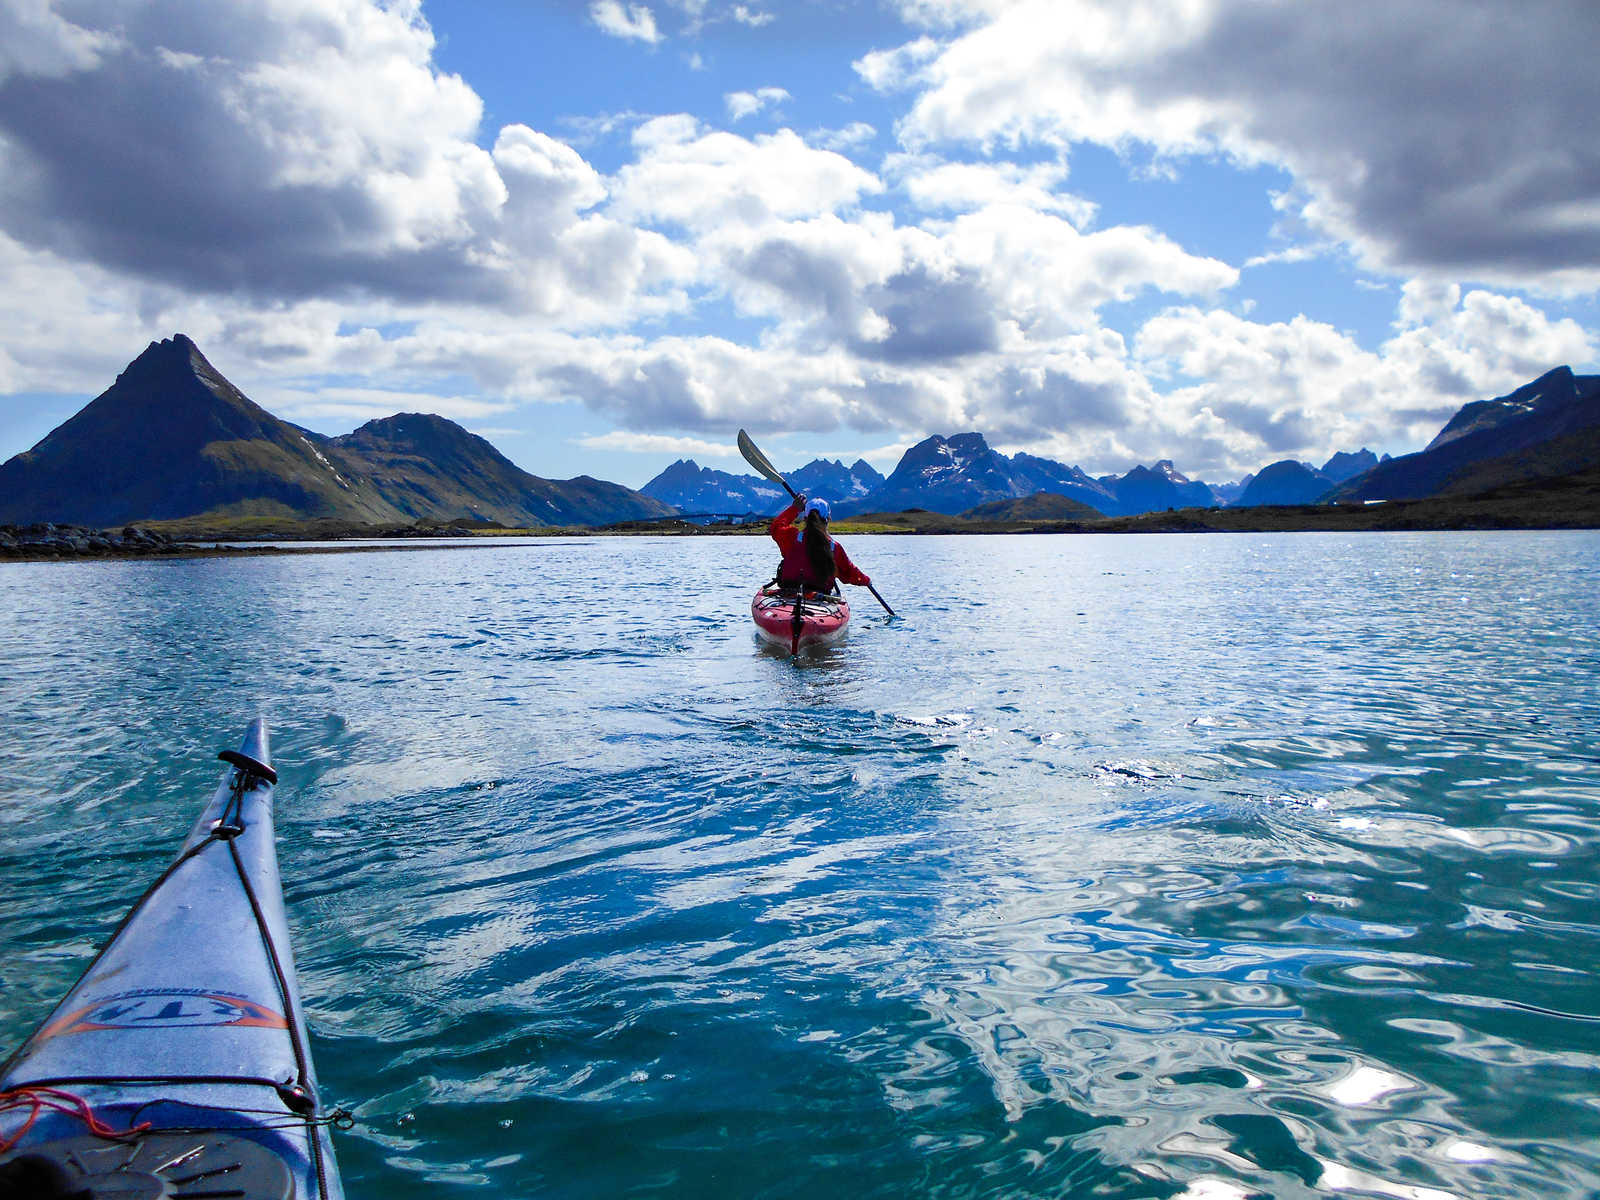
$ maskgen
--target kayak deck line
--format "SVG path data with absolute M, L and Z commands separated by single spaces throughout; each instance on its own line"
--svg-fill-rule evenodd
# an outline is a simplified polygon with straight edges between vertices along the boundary
M 841 595 L 785 589 L 769 584 L 757 590 L 751 602 L 751 616 L 762 639 L 769 644 L 788 649 L 792 656 L 807 648 L 831 646 L 844 637 L 850 620 L 849 602 Z
M 346 1110 L 324 1111 L 318 1096 L 283 907 L 270 809 L 278 773 L 270 766 L 264 721 L 252 722 L 240 748 L 218 755 L 231 767 L 176 857 L 136 901 L 55 1009 L 0 1068 L 0 1184 L 16 1172 L 57 1170 L 66 1194 L 91 1184 L 106 1160 L 93 1149 L 135 1147 L 126 1162 L 132 1164 L 146 1142 L 160 1150 L 139 1160 L 152 1195 L 219 1194 L 184 1191 L 170 1171 L 200 1154 L 215 1163 L 203 1175 L 228 1174 L 230 1195 L 335 1200 L 343 1197 L 327 1129 L 354 1125 Z M 20 1129 L 11 1127 L 20 1109 L 33 1109 Z M 115 1166 L 118 1180 L 128 1181 L 127 1167 Z

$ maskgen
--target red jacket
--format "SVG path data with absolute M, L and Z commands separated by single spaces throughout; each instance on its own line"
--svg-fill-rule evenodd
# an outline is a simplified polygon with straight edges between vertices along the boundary
M 801 529 L 796 527 L 794 520 L 802 508 L 802 502 L 798 499 L 770 522 L 769 531 L 783 554 L 778 578 L 780 582 L 802 582 L 807 589 L 826 592 L 834 589 L 835 579 L 831 576 L 822 581 L 816 578 L 804 546 Z M 857 586 L 868 586 L 871 580 L 855 566 L 837 540 L 829 538 L 832 545 L 834 570 L 838 579 Z

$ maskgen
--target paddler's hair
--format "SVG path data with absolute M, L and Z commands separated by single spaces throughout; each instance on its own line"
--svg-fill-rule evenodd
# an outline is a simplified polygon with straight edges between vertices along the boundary
M 812 509 L 806 513 L 803 536 L 803 545 L 815 579 L 821 581 L 833 579 L 835 572 L 833 547 L 826 528 L 826 520 L 819 511 Z

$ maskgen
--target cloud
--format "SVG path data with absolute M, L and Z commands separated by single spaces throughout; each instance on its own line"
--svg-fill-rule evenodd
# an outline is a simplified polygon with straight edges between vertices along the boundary
M 1039 212 L 1062 214 L 1081 228 L 1093 221 L 1098 207 L 1091 201 L 1060 190 L 1068 174 L 1065 162 L 1026 165 L 1001 162 L 950 162 L 922 156 L 894 156 L 886 165 L 886 173 L 898 178 L 909 197 L 921 210 L 933 212 L 965 212 L 1001 204 Z
M 852 64 L 856 72 L 870 85 L 879 91 L 888 92 L 908 88 L 918 81 L 929 65 L 938 59 L 941 48 L 939 43 L 930 37 L 924 37 L 891 50 L 871 52 Z
M 1277 204 L 1293 242 L 1245 266 L 1356 254 L 1393 271 L 1433 247 L 1548 287 L 1583 279 L 1586 208 L 1548 199 L 1583 180 L 1593 150 L 1533 99 L 1531 115 L 1484 115 L 1509 142 L 1493 151 L 1434 110 L 1468 99 L 1454 81 L 1362 76 L 1362 47 L 1387 72 L 1448 75 L 1474 61 L 1452 27 L 1434 53 L 1397 56 L 1433 0 L 1395 0 L 1386 16 L 1362 9 L 1336 31 L 1303 5 L 1308 31 L 1285 24 L 1286 6 L 1179 0 L 1032 5 L 1031 0 L 902 0 L 901 9 L 934 35 L 860 59 L 856 70 L 884 91 L 904 90 L 903 152 L 876 159 L 875 127 L 743 137 L 684 113 L 623 113 L 572 122 L 582 141 L 514 122 L 486 131 L 479 96 L 435 63 L 433 34 L 415 5 L 345 0 L 174 0 L 96 20 L 97 5 L 0 0 L 0 388 L 93 395 L 150 339 L 188 332 L 246 392 L 301 419 L 354 420 L 421 405 L 467 420 L 547 401 L 580 404 L 620 427 L 608 446 L 726 446 L 730 429 L 881 432 L 883 444 L 977 427 L 1003 444 L 1110 471 L 1167 456 L 1210 479 L 1364 444 L 1400 451 L 1421 445 L 1462 401 L 1500 394 L 1561 362 L 1589 363 L 1597 347 L 1582 327 L 1442 266 L 1387 276 L 1398 301 L 1390 337 L 1375 349 L 1318 320 L 1262 323 L 1215 309 L 1242 270 L 1144 225 L 1116 224 L 1069 185 L 1074 142 L 1099 141 L 1160 170 L 1191 154 L 1284 164 L 1294 179 Z M 1500 232 L 1523 230 L 1530 211 L 1565 224 L 1578 253 L 1527 271 L 1489 247 L 1488 211 L 1512 200 L 1502 166 L 1533 189 Z M 729 94 L 732 119 L 789 99 L 781 88 Z M 1447 227 L 1413 232 L 1399 209 L 1408 198 L 1451 217 Z M 653 10 L 692 29 L 708 19 L 702 0 L 671 0 Z M 1302 73 L 1328 92 L 1328 113 L 1312 112 Z M 1554 83 L 1587 96 L 1564 60 L 1551 66 Z M 1314 33 L 1347 57 L 1312 64 Z M 1509 70 L 1512 101 L 1532 86 L 1520 61 Z M 1236 71 L 1223 70 L 1222 35 L 1237 39 Z M 610 6 L 639 28 L 648 8 Z M 1136 327 L 1158 295 L 1174 306 Z
M 862 195 L 882 191 L 879 179 L 836 152 L 809 147 L 796 133 L 787 129 L 748 140 L 726 132 L 704 131 L 692 117 L 671 116 L 644 123 L 635 133 L 637 160 L 624 166 L 615 176 L 612 214 L 620 219 L 660 222 L 682 226 L 692 231 L 713 229 L 729 222 L 748 225 L 771 220 L 801 218 L 856 206 Z
M 370 420 L 405 412 L 429 413 L 460 422 L 510 411 L 515 405 L 507 401 L 488 399 L 478 396 L 444 395 L 351 387 L 324 387 L 308 393 L 282 389 L 273 389 L 254 398 L 280 416 L 295 422 L 327 421 L 348 422 L 351 428 Z
M 1102 306 L 1131 299 L 1150 288 L 1175 294 L 1210 295 L 1232 286 L 1237 280 L 1237 270 L 1218 260 L 1192 255 L 1155 230 L 1134 226 L 1118 226 L 1083 234 L 1069 220 L 1001 203 L 959 217 L 945 229 L 943 241 L 951 256 L 980 272 L 997 311 L 1026 339 L 1037 342 L 1095 326 Z
M 1047 330 L 994 319 L 1018 302 L 1002 290 L 1003 256 L 988 276 L 973 267 L 933 269 L 952 245 L 879 216 L 862 228 L 832 215 L 768 230 L 807 255 L 787 289 L 769 294 L 774 330 L 761 344 L 743 345 L 718 337 L 572 333 L 479 308 L 353 307 L 320 299 L 263 310 L 237 297 L 191 297 L 83 269 L 0 238 L 0 273 L 27 289 L 0 291 L 0 325 L 15 325 L 9 383 L 20 390 L 97 393 L 150 338 L 188 331 L 223 373 L 271 410 L 334 433 L 394 411 L 424 409 L 467 422 L 544 403 L 577 403 L 617 426 L 619 437 L 663 437 L 725 445 L 736 428 L 824 437 L 840 430 L 893 432 L 887 443 L 976 428 L 1009 450 L 1022 448 L 1101 473 L 1170 457 L 1190 476 L 1227 480 L 1284 457 L 1321 461 L 1335 450 L 1363 446 L 1400 453 L 1421 447 L 1463 402 L 1504 393 L 1561 362 L 1589 362 L 1598 347 L 1576 322 L 1553 319 L 1525 301 L 1477 288 L 1458 295 L 1420 283 L 1398 298 L 1394 335 L 1374 351 L 1328 325 L 1304 318 L 1267 325 L 1198 306 L 1174 307 L 1147 322 L 1129 344 L 1088 316 Z M 877 346 L 846 327 L 873 303 L 902 325 Z M 952 353 L 935 331 L 960 338 L 969 325 L 1005 348 Z
M 724 100 L 731 120 L 737 121 L 792 98 L 782 87 L 764 87 L 753 92 L 747 91 L 739 91 L 726 94 Z
M 477 145 L 483 103 L 463 81 L 432 66 L 433 33 L 409 4 L 381 8 L 360 0 L 239 0 L 223 9 L 197 0 L 176 0 L 160 9 L 131 8 L 101 30 L 35 16 L 11 74 L 0 80 L 0 233 L 60 256 L 193 293 L 243 295 L 265 305 L 325 297 L 354 302 L 381 296 L 402 303 L 458 302 L 600 322 L 680 303 L 671 291 L 682 264 L 662 238 L 624 227 L 591 210 L 607 196 L 602 179 L 570 146 L 520 124 L 503 128 L 489 151 Z
M 898 227 L 890 214 L 869 212 L 780 220 L 769 214 L 743 224 L 732 211 L 703 231 L 697 244 L 706 279 L 723 286 L 742 312 L 776 321 L 768 342 L 809 348 L 844 347 L 863 358 L 907 365 L 947 363 L 971 356 L 1015 351 L 1097 326 L 1099 309 L 1152 288 L 1183 295 L 1210 295 L 1234 284 L 1238 272 L 1217 260 L 1193 256 L 1153 230 L 1119 226 L 1085 235 L 1061 217 L 999 202 L 943 223 Z
M 644 342 L 626 338 L 570 340 L 559 350 L 551 345 L 529 386 L 545 399 L 570 398 L 628 430 L 677 436 L 687 432 L 725 441 L 733 430 L 820 434 L 844 429 L 869 430 L 971 427 L 963 424 L 964 386 L 954 371 L 938 379 L 886 365 L 864 364 L 838 348 L 814 351 L 782 347 L 747 347 L 716 337 L 672 338 Z
M 117 39 L 114 33 L 83 28 L 55 12 L 46 0 L 21 0 L 0 6 L 0 86 L 14 75 L 34 78 L 61 79 L 97 66 L 103 53 L 114 49 Z
M 858 121 L 839 129 L 821 129 L 812 131 L 807 137 L 808 142 L 819 147 L 841 153 L 845 153 L 860 148 L 877 136 L 877 129 L 869 123 Z
M 1136 457 L 1140 431 L 1147 433 L 1155 395 L 1147 379 L 1129 364 L 1120 336 L 1103 330 L 1061 340 L 1047 350 L 1009 357 L 973 384 L 977 393 L 975 406 L 984 421 L 981 427 L 1001 443 L 1046 443 L 1069 451 L 1073 459 L 1084 457 L 1129 459 Z
M 1351 246 L 1373 267 L 1402 273 L 1447 272 L 1507 285 L 1571 291 L 1600 287 L 1600 153 L 1588 127 L 1600 100 L 1600 78 L 1573 46 L 1600 44 L 1600 9 L 1589 0 L 1551 0 L 1509 16 L 1501 5 L 1450 0 L 1398 0 L 1354 9 L 1232 0 L 1026 0 L 1005 4 L 948 2 L 935 6 L 968 25 L 942 43 L 925 38 L 859 60 L 856 71 L 879 90 L 918 89 L 900 133 L 912 147 L 959 140 L 990 146 L 1033 141 L 1062 146 L 1087 140 L 1120 150 L 1141 144 L 1168 158 L 1223 153 L 1243 163 L 1274 162 L 1296 177 L 1291 207 L 1307 224 Z
M 696 459 L 737 457 L 739 453 L 735 446 L 727 442 L 652 434 L 639 434 L 622 431 L 580 438 L 578 443 L 588 449 L 653 454 L 669 454 Z
M 401 13 L 348 2 L 316 6 L 308 1 L 271 12 L 262 4 L 229 5 L 226 21 L 196 5 L 190 14 L 130 11 L 117 43 L 69 78 L 13 76 L 0 91 L 0 217 L 9 233 L 67 255 L 208 291 L 253 290 L 261 294 L 308 295 L 339 285 L 414 294 L 432 290 L 492 292 L 496 284 L 468 266 L 465 253 L 506 197 L 488 155 L 472 144 L 482 104 L 459 79 L 431 71 L 432 32 Z
M 1220 311 L 1175 309 L 1146 322 L 1135 340 L 1135 360 L 1157 380 L 1183 376 L 1200 382 L 1172 389 L 1160 398 L 1156 419 L 1170 439 L 1187 431 L 1208 439 L 1211 461 L 1184 460 L 1197 468 L 1253 469 L 1267 461 L 1289 457 L 1319 461 L 1334 451 L 1367 445 L 1402 454 L 1421 447 L 1464 402 L 1505 393 L 1559 364 L 1585 361 L 1596 352 L 1594 340 L 1572 320 L 1554 320 L 1522 300 L 1477 289 L 1456 303 L 1453 292 L 1412 287 L 1401 301 L 1398 333 L 1375 351 L 1365 350 L 1349 335 L 1303 316 L 1284 323 L 1260 324 Z M 1168 457 L 1182 457 L 1175 440 Z
M 1286 264 L 1295 264 L 1314 260 L 1329 255 L 1336 248 L 1328 244 L 1297 244 L 1267 253 L 1253 256 L 1244 263 L 1243 269 L 1248 270 L 1263 266 Z
M 758 10 L 754 10 L 743 4 L 735 4 L 732 10 L 732 17 L 738 23 L 754 28 L 760 28 L 773 22 L 776 18 L 772 13 Z
M 662 40 L 652 11 L 646 4 L 624 4 L 617 0 L 594 0 L 589 9 L 591 18 L 600 30 L 610 36 L 655 44 Z

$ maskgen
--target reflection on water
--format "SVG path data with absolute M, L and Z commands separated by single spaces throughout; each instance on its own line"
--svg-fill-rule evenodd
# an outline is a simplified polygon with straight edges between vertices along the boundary
M 1597 983 L 1600 539 L 1590 534 L 852 539 L 899 621 L 859 604 L 848 643 L 795 661 L 761 651 L 748 620 L 749 593 L 771 564 L 765 539 L 601 539 L 488 549 L 177 562 L 9 565 L 0 582 L 0 1023 L 12 1043 L 41 1015 L 182 835 L 214 780 L 209 756 L 259 710 L 272 722 L 280 785 L 280 854 L 323 1086 L 362 1121 L 338 1146 L 351 1194 L 729 1195 L 1230 1197 L 1338 1193 L 1402 1197 L 1578 1195 L 1600 1189 L 1600 988 Z

